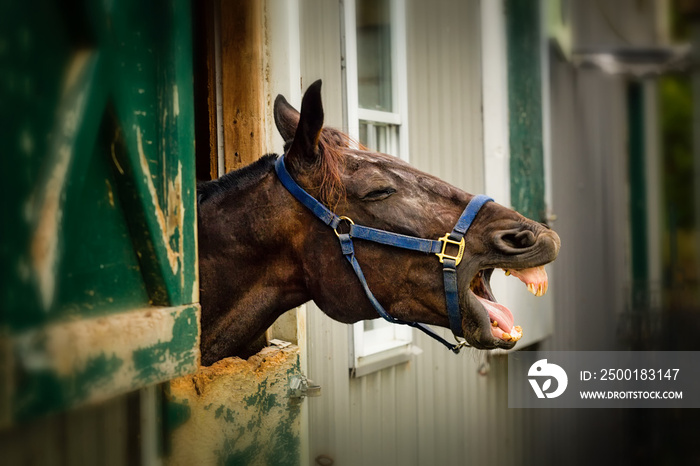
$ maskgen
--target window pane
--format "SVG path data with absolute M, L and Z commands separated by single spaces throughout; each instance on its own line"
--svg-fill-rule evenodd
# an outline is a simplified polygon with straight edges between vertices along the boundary
M 391 29 L 390 24 L 390 0 L 357 0 L 356 5 L 358 89 L 360 108 L 385 111 L 392 111 Z
M 384 124 L 379 124 L 372 122 L 364 121 L 360 121 L 360 142 L 365 146 L 371 150 L 399 157 L 398 136 L 399 129 L 398 125 Z
M 371 150 L 378 150 L 374 146 L 369 143 L 369 126 L 366 122 L 360 121 L 359 128 L 359 133 L 360 143 L 366 147 Z

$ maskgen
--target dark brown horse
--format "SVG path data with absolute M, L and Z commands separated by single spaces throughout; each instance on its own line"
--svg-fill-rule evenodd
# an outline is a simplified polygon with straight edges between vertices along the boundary
M 341 253 L 335 233 L 294 198 L 280 182 L 273 167 L 277 156 L 268 155 L 249 166 L 199 186 L 199 254 L 202 318 L 202 364 L 209 365 L 222 358 L 242 353 L 283 313 L 312 299 L 332 319 L 347 323 L 378 317 L 351 268 Z M 393 157 L 359 149 L 342 132 L 324 127 L 319 81 L 309 88 L 303 98 L 301 115 L 280 95 L 274 105 L 275 122 L 286 143 L 285 165 L 298 184 L 337 214 L 350 217 L 358 224 L 421 238 L 436 239 L 450 231 L 472 196 Z M 520 278 L 534 294 L 543 295 L 548 284 L 543 265 L 555 259 L 561 244 L 556 232 L 491 201 L 481 209 L 466 236 L 464 258 L 458 267 L 459 301 L 464 339 L 479 349 L 512 348 L 522 334 L 508 308 L 495 302 L 488 282 L 494 268 L 502 268 Z M 358 240 L 355 245 L 357 258 L 376 297 L 390 315 L 403 320 L 449 327 L 441 266 L 436 256 Z

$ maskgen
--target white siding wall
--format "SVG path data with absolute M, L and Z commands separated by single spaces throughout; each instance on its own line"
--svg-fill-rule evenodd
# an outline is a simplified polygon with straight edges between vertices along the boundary
M 412 164 L 472 193 L 482 193 L 484 185 L 483 152 L 481 114 L 480 18 L 478 1 L 461 1 L 445 0 L 425 2 L 417 0 L 409 2 L 407 9 L 408 96 L 409 104 L 410 153 L 409 157 Z

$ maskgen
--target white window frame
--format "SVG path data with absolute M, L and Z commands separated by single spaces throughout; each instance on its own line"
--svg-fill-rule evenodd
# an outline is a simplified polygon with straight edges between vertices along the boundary
M 408 132 L 408 117 L 406 39 L 405 0 L 390 0 L 390 8 L 392 60 L 392 112 L 359 108 L 357 52 L 356 17 L 356 0 L 345 0 L 342 12 L 344 63 L 344 101 L 347 132 L 353 139 L 360 141 L 360 123 L 369 124 L 371 129 L 376 126 L 396 126 L 398 131 L 388 131 L 387 152 L 397 156 L 404 160 L 409 161 Z M 398 364 L 408 361 L 417 350 L 413 345 L 413 331 L 411 327 L 389 323 L 380 319 L 380 327 L 366 332 L 364 322 L 357 323 L 351 326 L 349 363 L 353 376 L 359 377 Z

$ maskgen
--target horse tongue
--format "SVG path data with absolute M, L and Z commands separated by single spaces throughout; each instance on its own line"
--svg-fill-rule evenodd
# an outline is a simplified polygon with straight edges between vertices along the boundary
M 504 305 L 489 300 L 475 294 L 475 296 L 487 311 L 491 320 L 497 323 L 501 332 L 497 333 L 509 332 L 513 329 L 514 323 L 514 319 L 510 310 Z M 492 332 L 496 333 L 498 329 L 492 328 Z M 495 335 L 499 337 L 501 335 Z
M 517 270 L 509 270 L 510 273 L 527 285 L 529 291 L 536 296 L 541 296 L 546 293 L 548 286 L 548 277 L 544 266 L 539 266 L 539 267 Z

